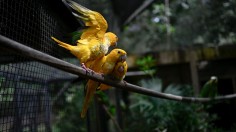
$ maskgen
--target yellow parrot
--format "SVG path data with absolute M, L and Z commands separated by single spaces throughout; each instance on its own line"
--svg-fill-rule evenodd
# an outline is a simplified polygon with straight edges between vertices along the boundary
M 108 25 L 106 20 L 105 19 L 99 12 L 93 11 L 71 0 L 63 0 L 64 3 L 70 8 L 71 8 L 72 13 L 78 20 L 78 21 L 82 20 L 88 28 L 84 30 L 80 38 L 82 39 L 78 40 L 79 43 L 86 44 L 91 40 L 89 39 L 93 39 L 94 37 L 99 39 L 99 41 L 103 41 L 104 36 L 108 28 Z
M 116 63 L 120 62 L 124 62 L 126 59 L 127 55 L 125 51 L 121 49 L 113 49 L 109 54 L 103 57 L 99 58 L 94 61 L 93 60 L 93 64 L 91 64 L 90 69 L 94 71 L 95 72 L 100 73 L 104 75 L 108 75 L 111 74 L 116 64 Z M 100 84 L 101 83 L 92 80 L 88 80 L 87 84 L 86 85 L 86 95 L 84 101 L 82 110 L 81 115 L 82 118 L 84 118 L 87 112 L 88 107 L 94 94 L 94 93 Z
M 117 41 L 116 37 L 112 34 L 110 33 L 106 33 L 105 35 L 104 42 L 102 42 L 97 39 L 91 39 L 88 44 L 83 44 L 77 43 L 77 45 L 75 46 L 65 43 L 53 37 L 50 37 L 59 44 L 59 46 L 60 46 L 68 50 L 75 56 L 79 59 L 81 63 L 86 63 L 86 62 L 94 60 L 101 57 L 105 55 L 108 51 L 109 46 L 112 45 L 112 46 L 116 45 L 116 41 Z
M 95 60 L 96 58 L 103 57 L 108 51 L 110 46 L 116 46 L 118 39 L 118 38 L 114 33 L 110 32 L 106 32 L 108 27 L 107 21 L 104 18 L 101 14 L 95 11 L 93 11 L 84 7 L 73 1 L 69 0 L 64 0 L 62 1 L 72 9 L 72 11 L 73 15 L 80 20 L 83 20 L 84 23 L 87 28 L 83 30 L 79 40 L 77 40 L 77 45 L 75 46 L 70 45 L 59 40 L 53 37 L 51 38 L 55 41 L 62 47 L 66 48 L 68 50 L 79 59 L 83 66 L 85 62 L 85 66 L 86 66 L 86 62 Z
M 122 81 L 125 77 L 128 67 L 127 63 L 126 62 L 126 61 L 122 62 L 118 62 L 115 67 L 112 73 L 111 72 L 111 77 L 112 77 L 117 80 L 120 81 Z M 106 90 L 110 88 L 111 86 L 105 84 L 101 84 L 98 88 L 100 90 Z

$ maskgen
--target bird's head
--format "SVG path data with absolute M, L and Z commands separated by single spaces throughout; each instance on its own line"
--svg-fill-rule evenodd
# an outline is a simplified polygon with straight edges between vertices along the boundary
M 117 61 L 115 62 L 122 62 L 126 61 L 127 55 L 126 51 L 125 51 L 121 49 L 113 49 L 109 54 L 110 57 L 111 55 L 113 59 Z
M 218 82 L 218 78 L 215 76 L 211 76 L 210 80 L 212 81 L 210 82 L 217 83 Z
M 106 34 L 105 32 L 105 37 L 109 39 L 110 43 L 111 46 L 115 46 L 116 48 L 117 44 L 118 38 L 115 34 L 111 32 L 107 32 Z

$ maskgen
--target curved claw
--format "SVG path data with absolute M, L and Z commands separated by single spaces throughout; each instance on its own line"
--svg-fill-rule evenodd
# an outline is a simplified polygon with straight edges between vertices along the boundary
M 82 62 L 81 67 L 86 70 L 87 73 L 92 73 L 93 75 L 94 71 L 86 67 L 84 63 L 83 64 Z
M 124 79 L 123 82 L 126 86 L 127 84 L 127 83 Z

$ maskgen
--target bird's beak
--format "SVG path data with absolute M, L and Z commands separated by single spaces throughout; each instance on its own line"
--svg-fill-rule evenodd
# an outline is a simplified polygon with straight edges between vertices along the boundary
M 121 56 L 120 57 L 120 61 L 122 62 L 126 61 L 127 57 L 127 55 L 123 55 Z

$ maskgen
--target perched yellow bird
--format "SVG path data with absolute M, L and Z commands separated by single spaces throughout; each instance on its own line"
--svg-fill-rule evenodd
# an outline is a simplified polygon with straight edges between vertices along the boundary
M 72 13 L 79 21 L 82 20 L 88 28 L 84 30 L 80 38 L 82 38 L 77 42 L 85 44 L 89 42 L 91 38 L 92 40 L 94 37 L 99 39 L 99 41 L 103 41 L 104 36 L 108 28 L 108 25 L 106 20 L 105 19 L 99 12 L 93 11 L 71 0 L 63 0 L 64 3 L 70 8 L 71 8 Z
M 81 63 L 86 63 L 86 62 L 94 60 L 103 56 L 108 52 L 108 47 L 109 49 L 110 44 L 115 45 L 116 41 L 116 37 L 113 36 L 113 34 L 107 33 L 106 33 L 104 42 L 102 42 L 97 39 L 91 39 L 89 42 L 89 44 L 83 44 L 77 43 L 77 45 L 75 46 L 65 43 L 53 37 L 50 37 L 59 44 L 59 46 L 60 46 L 68 50 L 75 56 L 79 59 Z
M 95 72 L 100 73 L 104 75 L 108 75 L 111 74 L 114 68 L 118 62 L 124 62 L 126 59 L 126 53 L 124 50 L 120 49 L 113 49 L 109 54 L 103 57 L 96 59 L 90 67 L 90 69 L 94 71 Z M 82 118 L 84 118 L 87 112 L 88 107 L 94 94 L 94 93 L 98 87 L 99 87 L 100 83 L 92 80 L 88 80 L 87 84 L 86 85 L 86 95 L 84 101 L 82 110 L 81 115 Z
M 122 81 L 125 77 L 128 67 L 127 63 L 126 62 L 126 61 L 122 62 L 118 62 L 115 67 L 111 74 L 111 78 L 112 76 L 115 80 Z M 101 84 L 98 88 L 100 90 L 106 90 L 110 88 L 111 86 L 105 84 Z
M 51 38 L 55 41 L 62 47 L 66 48 L 68 50 L 79 59 L 82 64 L 83 64 L 84 62 L 86 67 L 86 62 L 95 60 L 96 59 L 104 56 L 108 51 L 110 46 L 116 46 L 117 44 L 118 38 L 114 33 L 110 32 L 106 32 L 108 27 L 107 21 L 104 18 L 101 14 L 95 11 L 93 11 L 84 7 L 73 1 L 69 0 L 63 0 L 63 1 L 66 5 L 72 9 L 73 10 L 71 10 L 74 16 L 80 20 L 82 20 L 87 28 L 83 30 L 79 40 L 77 40 L 77 45 L 75 46 L 62 42 L 59 40 L 53 37 Z

